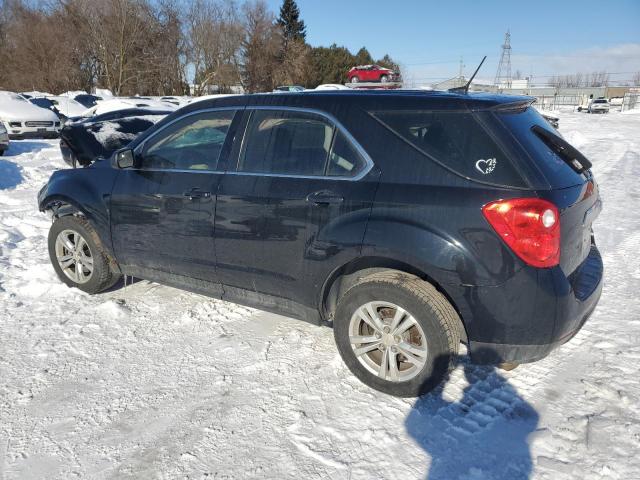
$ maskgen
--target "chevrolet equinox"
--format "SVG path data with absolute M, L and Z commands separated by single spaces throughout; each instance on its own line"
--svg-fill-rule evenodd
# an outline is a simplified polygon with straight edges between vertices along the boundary
M 466 343 L 472 362 L 516 364 L 539 360 L 576 334 L 595 307 L 602 290 L 603 265 L 590 226 L 602 208 L 598 188 L 590 169 L 591 164 L 536 112 L 529 97 L 441 92 L 330 91 L 234 96 L 195 102 L 169 115 L 112 156 L 86 167 L 56 171 L 39 194 L 39 208 L 54 217 L 48 240 L 51 262 L 62 282 L 93 294 L 109 288 L 124 274 L 333 327 L 337 349 L 353 374 L 370 387 L 398 396 L 416 396 L 435 388 L 452 368 L 460 343 Z

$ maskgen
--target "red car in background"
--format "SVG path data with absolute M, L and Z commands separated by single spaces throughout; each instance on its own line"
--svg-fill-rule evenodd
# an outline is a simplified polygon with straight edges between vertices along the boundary
M 350 69 L 347 76 L 348 82 L 352 83 L 367 82 L 382 82 L 380 83 L 396 82 L 400 81 L 399 75 L 395 72 L 387 68 L 376 65 L 363 65 L 361 66 L 357 66 Z

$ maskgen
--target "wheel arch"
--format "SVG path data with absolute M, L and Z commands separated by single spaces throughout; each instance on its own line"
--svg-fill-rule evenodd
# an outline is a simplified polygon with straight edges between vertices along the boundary
M 451 296 L 447 293 L 446 289 L 427 272 L 408 263 L 392 258 L 377 256 L 369 256 L 365 257 L 358 257 L 334 270 L 325 281 L 321 291 L 320 312 L 325 321 L 331 319 L 335 311 L 338 300 L 342 294 L 362 277 L 373 273 L 385 270 L 395 270 L 402 273 L 415 276 L 432 285 L 448 300 L 458 315 L 459 323 L 460 337 L 464 343 L 468 343 L 467 329 L 461 312 Z
M 40 200 L 39 205 L 40 212 L 50 212 L 52 219 L 73 215 L 80 216 L 86 220 L 96 233 L 97 240 L 103 248 L 117 270 L 119 270 L 112 247 L 110 233 L 108 218 L 104 215 L 98 215 L 90 209 L 68 196 L 60 194 L 52 194 Z

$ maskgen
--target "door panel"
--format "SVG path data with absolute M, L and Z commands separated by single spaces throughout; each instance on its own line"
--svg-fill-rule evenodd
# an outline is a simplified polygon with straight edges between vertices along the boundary
M 116 257 L 124 269 L 171 284 L 201 291 L 221 291 L 216 274 L 215 244 L 214 237 L 215 198 L 223 173 L 217 170 L 224 162 L 233 137 L 230 133 L 236 110 L 223 109 L 191 112 L 169 124 L 147 139 L 136 153 L 136 169 L 122 170 L 118 176 L 112 195 L 112 236 Z
M 316 306 L 320 290 L 331 272 L 359 255 L 377 184 L 378 172 L 372 172 L 368 177 L 357 181 L 334 180 L 325 178 L 313 179 L 281 177 L 271 177 L 267 195 L 268 199 L 265 216 L 262 255 L 255 260 L 255 288 L 261 292 L 290 299 L 309 306 Z
M 193 172 L 125 170 L 119 174 L 111 199 L 112 222 L 112 234 L 116 257 L 121 265 L 131 267 L 141 267 L 182 276 L 191 277 L 211 282 L 217 282 L 215 272 L 215 256 L 213 236 L 214 222 L 213 223 L 215 193 L 222 174 L 210 172 Z
M 359 255 L 378 180 L 379 173 L 363 151 L 356 148 L 351 137 L 317 112 L 299 111 L 295 109 L 248 108 L 245 132 L 240 151 L 235 152 L 237 171 L 225 174 L 218 191 L 216 220 L 216 250 L 218 275 L 223 284 L 293 301 L 315 309 L 323 282 L 333 270 Z
M 218 278 L 222 284 L 251 290 L 255 290 L 256 269 L 259 268 L 260 260 L 265 254 L 263 245 L 264 227 L 267 209 L 266 204 L 266 196 L 269 186 L 269 179 L 259 175 L 238 175 L 228 172 L 219 186 L 216 203 L 215 236 Z

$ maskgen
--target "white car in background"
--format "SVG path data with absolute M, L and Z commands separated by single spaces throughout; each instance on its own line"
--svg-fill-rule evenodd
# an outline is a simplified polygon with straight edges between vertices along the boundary
M 51 110 L 58 116 L 63 123 L 69 118 L 80 117 L 87 108 L 70 97 L 48 95 L 50 96 L 34 96 L 28 99 L 32 103 L 39 107 Z
M 316 87 L 315 90 L 351 90 L 350 88 L 340 84 L 321 84 Z
M 0 121 L 4 126 L 8 133 L 9 137 L 13 139 L 34 138 L 57 138 L 61 124 L 60 119 L 53 111 L 36 106 L 21 96 L 13 92 L 0 91 Z
M 71 118 L 81 116 L 87 108 L 74 99 L 66 96 L 52 96 L 48 97 L 54 104 L 56 108 L 60 114 L 67 118 Z
M 9 137 L 7 131 L 2 122 L 0 122 L 0 155 L 1 157 L 8 148 L 10 142 Z
M 154 110 L 172 110 L 177 109 L 176 105 L 166 102 L 134 97 L 114 97 L 111 99 L 98 101 L 96 105 L 84 111 L 81 116 L 83 118 L 87 118 L 114 111 L 135 108 L 146 108 Z
M 588 113 L 608 113 L 610 109 L 610 105 L 608 100 L 603 98 L 599 98 L 593 100 L 589 106 Z

